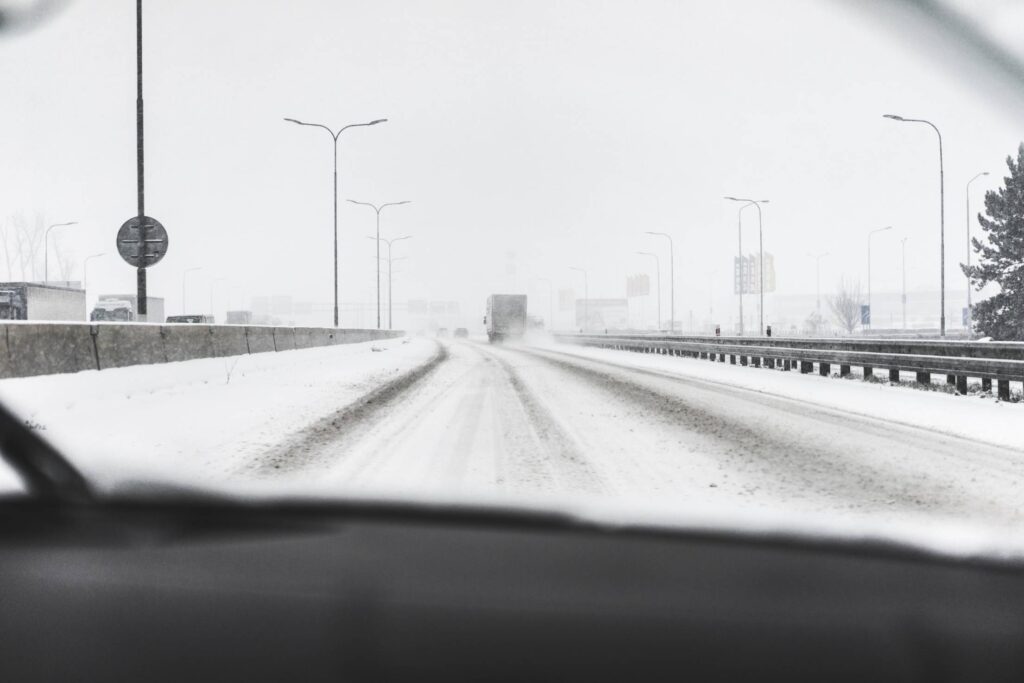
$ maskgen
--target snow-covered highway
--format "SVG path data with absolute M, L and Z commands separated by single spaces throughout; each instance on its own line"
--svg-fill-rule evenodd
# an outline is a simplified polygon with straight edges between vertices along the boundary
M 896 517 L 918 512 L 964 518 L 1015 520 L 1021 516 L 1020 492 L 1024 481 L 1024 452 L 816 405 L 813 390 L 830 390 L 830 379 L 795 377 L 812 389 L 803 401 L 689 376 L 687 372 L 710 364 L 674 358 L 675 372 L 627 366 L 637 355 L 620 353 L 593 360 L 575 349 L 501 346 L 446 341 L 442 357 L 422 379 L 362 407 L 358 420 L 339 420 L 335 429 L 314 428 L 301 433 L 254 465 L 258 471 L 308 476 L 314 470 L 339 487 L 374 490 L 556 493 L 575 492 L 608 497 L 635 497 L 734 507 Z M 838 390 L 903 392 L 897 400 L 937 405 L 957 398 L 896 388 L 851 385 Z M 1008 418 L 1020 418 L 1018 407 L 1006 405 Z M 977 407 L 995 414 L 1001 406 L 977 403 Z M 752 370 L 722 368 L 736 376 Z
M 438 494 L 644 501 L 672 506 L 893 520 L 917 516 L 1013 524 L 1021 519 L 1024 482 L 1024 441 L 1021 405 L 701 361 L 558 345 L 496 346 L 476 341 L 419 338 L 306 350 L 12 380 L 0 382 L 0 395 L 100 483 L 172 472 L 179 481 L 298 485 L 324 493 Z

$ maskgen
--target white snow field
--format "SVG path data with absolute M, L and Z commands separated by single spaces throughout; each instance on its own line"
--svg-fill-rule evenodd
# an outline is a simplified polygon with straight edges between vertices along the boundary
M 154 478 L 169 474 L 177 481 L 214 482 L 233 477 L 239 467 L 285 437 L 431 359 L 438 350 L 432 341 L 421 339 L 394 339 L 326 347 L 91 371 L 1 380 L 0 399 L 70 458 L 91 479 L 103 488 L 127 477 Z
M 320 495 L 375 495 L 440 499 L 630 505 L 673 510 L 738 513 L 766 520 L 780 514 L 803 520 L 834 519 L 890 524 L 908 520 L 1018 526 L 1024 516 L 1024 406 L 981 399 L 668 357 L 558 345 L 519 346 L 415 338 L 346 346 L 1 381 L 0 397 L 61 448 L 102 487 L 127 479 L 163 478 L 213 485 L 245 482 Z

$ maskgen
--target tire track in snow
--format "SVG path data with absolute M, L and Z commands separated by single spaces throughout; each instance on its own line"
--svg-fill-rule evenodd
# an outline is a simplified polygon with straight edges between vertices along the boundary
M 435 341 L 437 347 L 434 355 L 424 363 L 381 385 L 356 401 L 344 406 L 334 413 L 322 418 L 294 435 L 284 443 L 269 450 L 258 460 L 252 469 L 261 474 L 273 474 L 298 471 L 315 464 L 322 452 L 322 445 L 343 435 L 357 438 L 357 432 L 368 425 L 385 409 L 392 404 L 404 393 L 429 375 L 448 358 L 447 348 Z
M 607 490 L 608 485 L 591 460 L 587 458 L 576 439 L 565 430 L 541 397 L 528 387 L 521 376 L 511 363 L 490 351 L 478 349 L 483 355 L 490 358 L 499 365 L 524 412 L 535 437 L 542 450 L 547 464 L 565 489 L 596 493 Z
M 749 474 L 756 471 L 757 488 L 778 491 L 777 496 L 798 499 L 824 496 L 833 508 L 852 509 L 971 511 L 1020 518 L 1020 502 L 992 500 L 987 485 L 971 486 L 977 472 L 963 454 L 973 452 L 1002 464 L 987 476 L 995 479 L 1011 471 L 1020 480 L 1023 471 L 1014 453 L 950 439 L 913 428 L 843 414 L 800 402 L 653 371 L 638 370 L 612 363 L 524 347 L 518 351 L 570 377 L 587 382 L 613 402 L 634 404 L 650 420 L 681 432 L 711 456 L 723 459 L 731 469 Z M 952 468 L 946 473 L 935 461 L 945 461 Z

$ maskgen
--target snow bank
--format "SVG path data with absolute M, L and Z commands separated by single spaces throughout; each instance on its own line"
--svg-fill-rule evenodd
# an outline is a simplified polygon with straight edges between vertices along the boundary
M 956 395 L 835 377 L 824 378 L 817 375 L 742 366 L 697 359 L 596 348 L 538 340 L 533 343 L 539 348 L 628 367 L 655 371 L 693 380 L 727 385 L 766 394 L 804 401 L 819 407 L 836 409 L 845 413 L 884 420 L 977 441 L 1024 451 L 1024 403 L 999 402 L 990 397 Z
M 436 353 L 436 343 L 426 339 L 394 339 L 293 351 L 212 358 L 66 374 L 0 380 L 0 400 L 69 457 L 101 488 L 132 477 L 210 483 L 230 479 L 247 459 L 262 452 L 298 430 L 352 402 L 388 380 L 429 360 Z M 6 477 L 9 490 L 12 474 L 0 465 L 0 477 Z

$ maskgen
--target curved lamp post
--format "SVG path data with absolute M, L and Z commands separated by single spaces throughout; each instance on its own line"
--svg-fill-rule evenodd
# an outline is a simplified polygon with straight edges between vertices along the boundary
M 392 206 L 397 206 L 412 203 L 407 200 L 397 202 L 385 203 L 380 205 L 348 199 L 347 201 L 354 204 L 370 207 L 375 210 L 376 216 L 376 220 L 377 260 L 377 274 L 376 278 L 377 282 L 377 329 L 381 329 L 381 310 L 380 277 L 380 214 L 383 209 Z
M 984 176 L 989 176 L 988 171 L 976 174 L 966 185 L 966 236 L 967 244 L 966 265 L 969 270 L 971 263 L 971 222 L 970 197 L 970 187 L 973 182 Z M 970 276 L 967 276 L 967 328 L 970 329 L 973 318 Z
M 55 228 L 76 225 L 78 221 L 70 221 L 72 222 L 59 223 L 48 226 L 44 233 L 44 283 L 48 282 L 48 255 L 49 251 L 48 246 L 48 238 L 50 231 Z
M 660 236 L 664 237 L 668 240 L 670 248 L 670 334 L 674 334 L 675 330 L 674 279 L 674 247 L 672 238 L 669 234 L 662 232 L 647 231 L 646 234 Z M 660 309 L 659 316 L 660 318 Z
M 739 256 L 742 264 L 743 255 L 741 234 L 742 220 L 742 211 L 751 205 L 756 206 L 758 214 L 759 242 L 759 268 L 760 274 L 759 293 L 760 297 L 759 308 L 760 334 L 764 334 L 765 329 L 764 322 L 764 301 L 763 242 L 763 225 L 761 204 L 767 204 L 770 200 L 756 200 L 726 196 L 726 200 L 743 203 L 738 212 L 738 231 L 740 235 L 739 240 Z M 742 303 L 742 288 L 743 283 L 741 278 L 740 287 L 740 313 L 741 337 L 743 330 Z
M 325 130 L 331 135 L 333 142 L 333 183 L 334 205 L 334 241 L 333 245 L 334 263 L 334 300 L 333 317 L 334 327 L 338 327 L 339 322 L 338 309 L 338 227 L 337 194 L 338 183 L 337 179 L 338 139 L 341 133 L 350 128 L 376 125 L 387 121 L 387 119 L 379 119 L 364 123 L 351 124 L 344 126 L 335 132 L 330 128 L 322 124 L 305 122 L 290 118 L 284 118 L 284 120 L 303 126 L 317 127 Z
M 944 229 L 944 177 L 942 137 L 940 131 L 934 124 L 927 120 L 907 118 L 892 114 L 884 114 L 884 118 L 901 122 L 914 122 L 928 125 L 934 130 L 938 138 L 940 189 L 940 311 L 940 336 L 945 336 L 946 321 L 945 302 L 945 252 Z

